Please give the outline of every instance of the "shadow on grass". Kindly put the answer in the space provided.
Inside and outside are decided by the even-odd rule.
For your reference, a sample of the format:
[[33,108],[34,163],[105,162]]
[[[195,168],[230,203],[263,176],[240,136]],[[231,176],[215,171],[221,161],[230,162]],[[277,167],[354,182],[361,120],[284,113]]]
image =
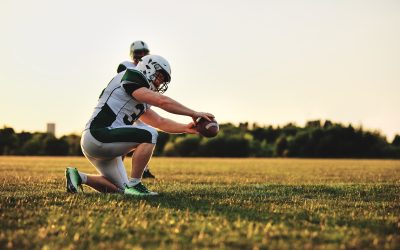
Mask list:
[[[384,235],[397,233],[398,229],[396,223],[392,223],[379,219],[361,216],[355,217],[350,215],[349,211],[356,210],[360,213],[366,211],[367,207],[358,209],[350,207],[353,202],[367,202],[370,214],[378,213],[380,201],[395,201],[397,187],[390,185],[384,185],[380,189],[366,185],[362,186],[348,185],[335,187],[323,185],[303,186],[279,185],[266,185],[257,189],[245,187],[211,189],[206,187],[180,191],[167,192],[155,197],[138,198],[155,207],[159,207],[201,214],[205,216],[212,215],[222,216],[232,222],[239,218],[248,221],[265,223],[269,222],[276,224],[283,223],[295,229],[309,224],[319,227],[322,223],[326,223],[330,226],[346,226],[369,230],[375,233]],[[306,209],[303,205],[305,201],[312,202],[321,207],[317,209]],[[400,205],[394,205],[391,212],[400,210]],[[139,200],[134,197],[123,197],[128,200]],[[283,208],[288,209],[282,213]],[[278,207],[278,212],[274,209]]]

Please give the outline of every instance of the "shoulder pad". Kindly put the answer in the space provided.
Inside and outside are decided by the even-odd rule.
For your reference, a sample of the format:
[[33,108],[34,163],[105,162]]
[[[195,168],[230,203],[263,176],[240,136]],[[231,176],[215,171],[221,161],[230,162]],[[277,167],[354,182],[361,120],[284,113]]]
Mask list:
[[150,85],[147,79],[141,72],[134,69],[130,69],[128,68],[122,78],[121,81],[122,82],[124,81],[136,83],[142,85],[149,87]]
[[136,67],[133,63],[134,62],[127,61],[123,61],[125,62],[120,63],[117,69],[117,73],[119,73],[129,68],[132,69]]

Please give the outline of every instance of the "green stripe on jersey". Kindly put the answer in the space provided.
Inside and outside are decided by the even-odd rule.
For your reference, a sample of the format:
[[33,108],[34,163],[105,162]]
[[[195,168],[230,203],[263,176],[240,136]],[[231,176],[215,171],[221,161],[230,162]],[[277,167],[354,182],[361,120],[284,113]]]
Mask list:
[[116,115],[111,109],[108,105],[107,102],[101,109],[101,110],[96,116],[93,120],[90,125],[90,129],[104,128],[105,127],[111,126],[111,125],[116,119]]
[[150,86],[145,76],[139,71],[132,69],[127,69],[121,80],[121,82],[124,81],[133,82],[148,88]]
[[94,138],[101,142],[106,143],[121,142],[125,142],[148,143],[152,143],[152,134],[148,130],[137,128],[132,127],[132,128],[110,128],[89,129]]

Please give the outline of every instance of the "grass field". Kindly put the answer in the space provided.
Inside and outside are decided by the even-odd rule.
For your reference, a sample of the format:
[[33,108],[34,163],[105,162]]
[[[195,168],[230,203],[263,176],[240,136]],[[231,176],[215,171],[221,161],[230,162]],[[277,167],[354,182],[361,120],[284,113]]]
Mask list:
[[[0,249],[88,249],[263,249],[400,249],[400,161],[381,160],[316,160],[284,159],[204,159],[154,158],[151,163],[152,170],[159,179],[145,182],[150,189],[162,193],[159,197],[139,198],[97,193],[86,187],[84,194],[71,195],[65,192],[64,181],[64,168],[70,165],[91,173],[96,172],[83,157],[0,157]],[[130,167],[130,162],[126,159],[125,164]]]

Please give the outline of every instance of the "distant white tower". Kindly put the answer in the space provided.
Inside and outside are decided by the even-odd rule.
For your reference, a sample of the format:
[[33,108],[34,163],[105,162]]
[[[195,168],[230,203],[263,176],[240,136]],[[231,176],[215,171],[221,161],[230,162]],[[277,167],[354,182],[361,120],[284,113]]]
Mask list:
[[47,123],[47,133],[49,133],[55,136],[55,125],[56,127],[55,123]]

